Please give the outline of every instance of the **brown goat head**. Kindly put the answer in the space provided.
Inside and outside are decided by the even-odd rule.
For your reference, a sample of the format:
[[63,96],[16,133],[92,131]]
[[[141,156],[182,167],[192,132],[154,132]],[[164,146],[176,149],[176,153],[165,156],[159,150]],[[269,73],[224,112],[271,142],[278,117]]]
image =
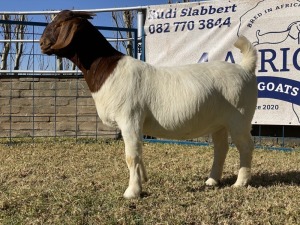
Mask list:
[[44,31],[40,40],[40,46],[43,53],[49,55],[53,54],[60,55],[63,51],[63,49],[69,46],[76,33],[80,31],[82,24],[87,22],[87,19],[92,19],[95,14],[89,12],[79,11],[78,12],[74,11],[67,10],[63,10],[54,18],[52,22],[47,25]]

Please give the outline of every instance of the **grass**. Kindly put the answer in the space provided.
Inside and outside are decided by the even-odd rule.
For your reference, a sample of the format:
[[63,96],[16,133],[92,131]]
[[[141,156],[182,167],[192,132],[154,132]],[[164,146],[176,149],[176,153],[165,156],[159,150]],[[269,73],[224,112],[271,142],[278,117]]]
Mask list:
[[222,183],[218,188],[208,188],[203,185],[210,170],[213,152],[211,147],[183,146],[163,144],[144,144],[144,157],[150,180],[143,187],[143,195],[141,199],[133,200],[125,200],[122,196],[128,182],[128,173],[124,158],[124,142],[83,142],[77,143],[71,140],[58,141],[54,142],[45,139],[31,143],[17,143],[11,146],[0,144],[0,224],[131,224],[264,224],[300,224],[300,151],[284,152],[277,151],[255,150],[253,162],[253,179],[250,186],[243,188],[232,188],[231,186],[235,181],[239,163],[237,150],[231,147],[226,161]]

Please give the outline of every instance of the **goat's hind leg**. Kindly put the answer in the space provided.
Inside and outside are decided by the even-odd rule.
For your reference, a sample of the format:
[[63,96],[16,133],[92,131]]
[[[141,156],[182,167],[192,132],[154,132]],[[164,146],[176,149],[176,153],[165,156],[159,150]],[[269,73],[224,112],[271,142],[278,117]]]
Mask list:
[[251,136],[250,131],[244,132],[238,132],[234,134],[234,133],[231,134],[233,141],[235,144],[239,152],[240,156],[240,167],[237,179],[234,185],[233,186],[235,187],[244,186],[248,184],[250,182],[251,178],[251,169],[252,155],[254,147],[254,144]]
[[228,150],[229,146],[228,145],[228,133],[226,129],[225,128],[223,129],[218,131],[212,134],[212,137],[214,145],[214,158],[212,167],[210,175],[208,179],[205,183],[206,185],[210,186],[214,186],[218,184],[221,178],[223,170],[223,168],[225,160]]

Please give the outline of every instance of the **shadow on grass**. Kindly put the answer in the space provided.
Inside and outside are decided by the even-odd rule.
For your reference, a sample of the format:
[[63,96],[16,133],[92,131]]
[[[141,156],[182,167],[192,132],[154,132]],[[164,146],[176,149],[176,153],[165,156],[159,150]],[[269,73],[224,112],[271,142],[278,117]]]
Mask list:
[[[281,172],[271,173],[266,172],[258,174],[252,174],[252,178],[250,184],[253,187],[267,187],[277,185],[295,185],[300,186],[300,171],[289,171],[285,172]],[[237,177],[236,176],[233,176],[222,179],[220,186],[221,188],[224,187],[231,186],[235,182]]]
[[[300,186],[300,171],[287,171],[289,172],[285,172],[269,173],[267,172],[259,174],[253,174],[251,179],[250,186],[255,187],[253,188],[264,187],[269,187],[277,185],[287,185]],[[223,178],[221,181],[219,186],[213,187],[203,185],[196,187],[187,187],[187,191],[190,192],[201,192],[207,190],[211,190],[228,187],[232,186],[235,182],[237,178],[237,176],[228,176],[230,177]]]

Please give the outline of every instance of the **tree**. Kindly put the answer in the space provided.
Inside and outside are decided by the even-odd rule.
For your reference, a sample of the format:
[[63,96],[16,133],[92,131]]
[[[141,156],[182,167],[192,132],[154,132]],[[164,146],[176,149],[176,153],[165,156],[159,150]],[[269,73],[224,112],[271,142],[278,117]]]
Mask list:
[[[131,11],[125,11],[121,12],[112,12],[112,17],[117,27],[133,28],[136,15],[136,13]],[[132,33],[128,31],[125,37],[124,36],[122,32],[118,31],[118,35],[119,35],[121,39],[129,39],[126,41],[121,41],[121,43],[126,50],[127,55],[133,56]],[[116,43],[116,48],[119,49],[119,45],[118,47],[119,42]]]
[[[8,41],[3,43],[3,47],[1,55],[1,70],[5,70],[9,69],[8,66],[8,57],[11,52],[12,55],[12,51],[15,50],[14,66],[13,69],[15,70],[19,70],[24,48],[24,43],[22,42],[15,42],[15,49],[11,49],[14,47],[13,46],[10,41],[14,39],[17,40],[23,40],[25,36],[26,30],[26,26],[23,22],[28,21],[27,17],[24,15],[18,15],[20,16],[16,16],[12,19],[15,21],[22,22],[20,23],[14,24],[8,23],[4,23],[0,24],[0,28],[2,28],[2,34],[3,38]],[[8,15],[2,15],[2,20],[10,21],[12,16]]]
[[[21,57],[23,53],[24,43],[22,42],[16,42],[15,45],[16,53],[15,57],[14,70],[19,70],[20,66]],[[26,25],[23,23],[19,24],[18,23],[15,27],[15,31],[14,33],[17,40],[23,40],[25,36],[26,29]],[[15,18],[16,21],[20,21],[22,22],[27,21],[27,17],[24,15],[20,15],[20,16]]]
[[[60,57],[56,57],[56,68],[54,69],[59,70],[63,70],[63,59]],[[45,18],[48,23],[52,21],[56,15],[55,14],[51,14],[49,15],[45,15]]]
[[[8,56],[11,46],[10,42],[8,41],[3,43],[3,49],[1,55],[1,70],[7,70],[7,60]],[[3,31],[3,36],[4,40],[11,40],[11,24],[5,23],[1,24],[0,25]],[[2,15],[2,20],[10,20],[10,16],[8,15]]]
[[[136,12],[130,11],[124,11],[122,12],[112,12],[112,18],[117,28],[118,27],[133,28],[134,26],[134,21],[136,21]],[[121,39],[129,39],[126,41],[121,41],[121,43],[126,50],[126,53],[131,56],[133,56],[133,48],[132,41],[131,41],[133,37],[131,32],[126,32],[126,36],[124,36],[122,32],[118,31],[117,34],[118,37],[119,35]],[[116,47],[119,51],[119,42],[116,43]],[[184,0],[181,2],[190,2],[190,0]],[[172,0],[168,0],[168,3],[171,4],[172,2]],[[181,1],[176,1],[179,2]]]

